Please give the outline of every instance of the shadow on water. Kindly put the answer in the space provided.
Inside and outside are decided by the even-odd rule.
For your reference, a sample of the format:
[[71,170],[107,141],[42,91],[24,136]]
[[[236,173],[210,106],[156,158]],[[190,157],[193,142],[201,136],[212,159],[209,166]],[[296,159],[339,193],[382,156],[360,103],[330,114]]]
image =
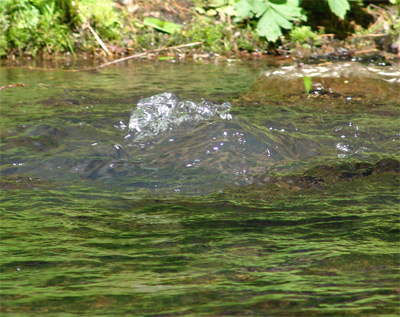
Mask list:
[[[397,315],[399,311],[399,171],[399,72],[396,68],[337,63],[330,66],[311,66],[304,68],[268,66],[260,62],[230,64],[161,63],[157,64],[134,63],[95,72],[74,72],[16,68],[0,68],[2,81],[6,84],[20,82],[27,86],[1,90],[1,233],[2,314],[18,314],[176,316],[325,316],[358,315],[362,316]],[[230,117],[217,117],[180,123],[148,138],[137,140],[128,125],[132,115],[142,119],[135,106],[139,100],[166,91],[178,93],[183,100],[195,100],[195,107],[203,98],[214,101],[208,107],[231,101]],[[313,88],[310,95],[305,94],[302,79],[303,74],[313,76]]]

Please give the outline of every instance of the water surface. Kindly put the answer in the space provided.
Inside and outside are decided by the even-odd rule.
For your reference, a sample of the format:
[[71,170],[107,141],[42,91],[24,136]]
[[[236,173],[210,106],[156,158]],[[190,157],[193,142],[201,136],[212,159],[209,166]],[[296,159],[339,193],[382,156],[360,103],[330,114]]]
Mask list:
[[[397,68],[375,68],[374,74],[355,64],[352,78],[348,73],[323,79],[316,75],[312,94],[307,96],[292,75],[294,71],[259,62],[224,63],[132,63],[95,71],[74,72],[56,69],[1,68],[1,85],[19,83],[27,86],[1,90],[1,275],[2,313],[8,315],[55,314],[59,316],[77,315],[196,316],[332,316],[350,315],[371,316],[395,316],[399,314],[399,135],[399,103],[393,91],[398,85]],[[233,120],[202,121],[196,126],[183,126],[153,139],[142,148],[129,147],[131,139],[126,139],[129,118],[139,99],[171,90],[182,98],[199,102],[204,98],[216,103],[231,102]],[[211,157],[206,154],[207,147],[223,142],[224,132],[244,134],[235,136],[229,151]],[[265,144],[281,155],[281,159],[268,160]],[[188,166],[194,152],[204,164]],[[237,146],[239,137],[249,142]],[[376,75],[380,71],[391,75]]]

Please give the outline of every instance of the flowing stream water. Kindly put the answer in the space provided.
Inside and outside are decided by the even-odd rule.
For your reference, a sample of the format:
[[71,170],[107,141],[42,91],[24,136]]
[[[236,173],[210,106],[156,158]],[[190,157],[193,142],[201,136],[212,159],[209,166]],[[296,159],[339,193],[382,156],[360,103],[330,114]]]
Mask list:
[[[19,83],[26,86],[0,90],[1,180],[1,312],[5,315],[112,316],[121,315],[144,316],[396,316],[400,315],[399,250],[400,71],[398,66],[378,66],[344,62],[325,65],[279,66],[272,62],[257,61],[187,62],[132,62],[95,71],[55,68],[0,67],[0,86]],[[307,95],[304,91],[303,76],[312,76],[312,89]]]

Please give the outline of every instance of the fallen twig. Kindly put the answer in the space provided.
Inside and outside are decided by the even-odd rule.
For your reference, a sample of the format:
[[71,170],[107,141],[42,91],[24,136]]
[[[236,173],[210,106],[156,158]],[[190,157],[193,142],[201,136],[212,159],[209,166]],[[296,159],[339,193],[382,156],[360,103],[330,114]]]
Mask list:
[[383,37],[388,35],[386,34],[366,34],[358,35],[354,34],[351,36],[359,38],[370,37]]
[[106,53],[109,56],[111,56],[111,54],[107,48],[104,43],[94,30],[90,25],[89,23],[87,26],[88,28],[91,32],[101,47]]
[[336,35],[332,33],[328,34],[320,34],[316,36],[323,37],[333,37]]
[[131,59],[137,58],[143,56],[153,53],[160,52],[160,51],[177,49],[185,47],[189,47],[199,45],[203,43],[202,40],[201,42],[197,42],[186,44],[176,46],[159,48],[160,49],[149,50],[145,52],[136,54],[130,56],[115,60],[114,61],[102,64],[95,68],[96,69],[104,68],[105,67]]
[[5,85],[0,87],[0,90],[7,88],[20,87],[25,87],[25,84],[12,84],[8,85]]
[[95,31],[91,26],[89,21],[86,16],[83,15],[79,9],[79,7],[77,7],[77,11],[80,17],[80,19],[82,22],[82,26],[88,28],[94,37],[101,47],[109,57],[111,54],[107,48],[104,43]]
[[[131,59],[132,59],[144,56],[150,54],[166,50],[177,50],[180,48],[189,47],[199,45],[203,43],[201,40],[200,42],[196,42],[175,46],[159,48],[160,49],[149,50],[142,53],[135,54],[130,56],[115,60],[114,61],[102,64],[96,67],[91,68],[75,69],[63,69],[63,71],[68,72],[94,71],[95,71],[101,68]],[[29,69],[39,69],[48,71],[52,71],[54,69],[49,68],[27,67]],[[24,66],[19,66],[19,68],[23,67]],[[4,88],[8,88],[5,85]]]
[[355,52],[355,55],[364,54],[366,53],[377,52],[380,50],[373,48],[371,49],[369,49],[358,51]]

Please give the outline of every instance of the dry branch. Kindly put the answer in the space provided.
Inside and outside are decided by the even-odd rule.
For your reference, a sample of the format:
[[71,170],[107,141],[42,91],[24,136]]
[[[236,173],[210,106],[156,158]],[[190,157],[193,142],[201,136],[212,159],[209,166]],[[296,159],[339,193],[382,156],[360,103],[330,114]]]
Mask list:
[[196,42],[192,43],[184,44],[176,46],[159,48],[160,49],[149,50],[145,52],[136,54],[130,56],[115,60],[114,61],[102,64],[95,68],[96,69],[104,68],[105,67],[128,60],[144,56],[149,54],[158,52],[166,50],[170,50],[199,45],[203,43],[204,42]]
[[12,84],[8,85],[5,85],[0,87],[0,90],[8,88],[21,87],[25,87],[25,84]]

